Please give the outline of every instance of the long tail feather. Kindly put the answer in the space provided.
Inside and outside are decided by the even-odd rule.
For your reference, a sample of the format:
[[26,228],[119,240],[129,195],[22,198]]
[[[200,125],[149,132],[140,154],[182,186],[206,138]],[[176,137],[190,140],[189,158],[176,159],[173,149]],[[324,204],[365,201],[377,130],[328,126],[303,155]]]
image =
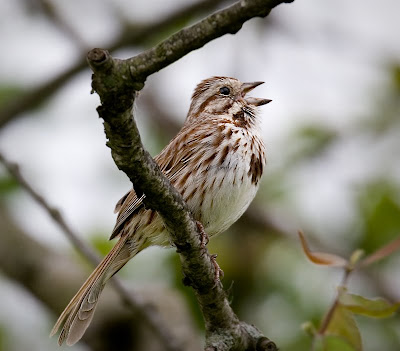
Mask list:
[[50,336],[54,335],[63,324],[63,327],[58,340],[60,346],[65,340],[68,345],[72,345],[79,341],[92,320],[100,295],[103,290],[106,283],[113,275],[125,265],[134,254],[131,252],[129,243],[127,243],[128,235],[123,235],[113,248],[95,269],[69,303],[58,319],[51,332]]

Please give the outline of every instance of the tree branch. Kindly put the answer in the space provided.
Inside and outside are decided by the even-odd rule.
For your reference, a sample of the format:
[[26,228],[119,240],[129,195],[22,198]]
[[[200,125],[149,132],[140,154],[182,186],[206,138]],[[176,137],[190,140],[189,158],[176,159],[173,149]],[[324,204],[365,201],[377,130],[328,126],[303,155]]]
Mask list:
[[88,53],[88,61],[94,73],[92,80],[92,87],[99,95],[101,103],[97,110],[104,122],[105,132],[108,139],[107,145],[111,148],[112,156],[118,168],[125,172],[133,184],[137,195],[146,194],[145,203],[147,207],[157,211],[162,217],[170,232],[171,238],[179,253],[186,284],[193,287],[205,320],[206,332],[206,350],[276,350],[275,344],[261,334],[255,327],[240,321],[231,308],[221,285],[214,285],[215,269],[206,250],[205,255],[200,244],[198,227],[181,196],[162,173],[155,162],[143,147],[137,127],[133,117],[132,109],[135,98],[134,91],[142,89],[147,76],[165,67],[191,51],[201,47],[208,42],[227,33],[236,33],[241,27],[243,23],[253,17],[269,15],[271,8],[285,1],[273,0],[262,0],[246,1],[242,0],[231,6],[210,16],[196,24],[173,35],[152,49],[127,60],[118,60],[111,57],[107,51],[100,49],[95,49]]
[[[182,23],[182,19],[189,19],[199,15],[208,10],[209,11],[219,6],[224,0],[202,0],[183,7],[165,18],[161,18],[155,23],[136,25],[125,25],[123,31],[119,37],[111,47],[110,52],[130,45],[135,46],[143,44],[150,41],[155,37],[159,37],[160,33],[164,33],[169,31],[173,28]],[[54,78],[32,90],[17,96],[11,100],[0,109],[0,129],[20,114],[35,108],[52,96],[56,92],[67,82],[78,73],[87,68],[87,63],[85,59],[82,59]]]

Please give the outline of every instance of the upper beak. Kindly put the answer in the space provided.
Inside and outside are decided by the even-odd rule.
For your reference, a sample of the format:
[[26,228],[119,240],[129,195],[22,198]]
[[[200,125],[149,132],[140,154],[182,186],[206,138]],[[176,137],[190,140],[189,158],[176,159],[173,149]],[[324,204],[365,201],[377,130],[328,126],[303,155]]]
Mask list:
[[[256,87],[264,83],[265,82],[257,81],[257,82],[245,83],[244,82],[241,86],[241,94],[243,98],[245,95]],[[264,105],[272,101],[273,100],[268,99],[256,98],[253,97],[249,97],[245,99],[247,103],[255,106],[259,106]]]
[[245,95],[256,87],[262,84],[264,84],[264,82],[258,81],[256,82],[246,83],[242,83],[241,88],[242,96],[244,97]]

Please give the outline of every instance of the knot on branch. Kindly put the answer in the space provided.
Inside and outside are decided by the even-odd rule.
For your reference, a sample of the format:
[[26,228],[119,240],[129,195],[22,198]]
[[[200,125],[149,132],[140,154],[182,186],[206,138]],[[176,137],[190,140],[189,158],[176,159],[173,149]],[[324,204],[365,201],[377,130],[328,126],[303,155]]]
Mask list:
[[99,48],[95,48],[88,52],[87,56],[87,60],[91,68],[98,66],[97,67],[108,63],[110,65],[109,69],[112,65],[112,60],[110,55],[108,51],[104,49]]
[[120,112],[128,107],[132,107],[135,95],[135,92],[141,90],[145,83],[136,81],[130,76],[129,66],[126,61],[113,58],[107,50],[98,48],[95,48],[88,52],[87,56],[87,60],[94,73],[92,77],[92,87],[99,95],[103,105],[105,103],[115,104],[116,101],[118,106],[123,106],[119,108]]
[[277,351],[278,349],[275,343],[267,338],[265,337],[260,337],[257,342],[256,347],[256,351]]

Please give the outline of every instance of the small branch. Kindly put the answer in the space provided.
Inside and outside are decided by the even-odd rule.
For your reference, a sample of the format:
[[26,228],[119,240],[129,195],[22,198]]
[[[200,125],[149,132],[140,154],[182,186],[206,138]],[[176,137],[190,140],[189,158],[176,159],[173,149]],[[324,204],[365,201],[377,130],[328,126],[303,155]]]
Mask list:
[[[40,9],[43,14],[61,31],[68,37],[72,40],[72,42],[78,46],[82,51],[87,50],[88,46],[72,25],[66,21],[62,15],[61,15],[53,2],[48,0],[36,0],[35,2]],[[33,0],[24,0],[27,2],[31,2]]]
[[17,116],[22,113],[36,108],[44,102],[74,76],[85,68],[87,67],[84,61],[77,63],[53,79],[26,93],[18,94],[2,107],[0,111],[0,128],[3,127]]
[[197,17],[213,11],[222,4],[227,3],[233,3],[233,0],[198,0],[198,1],[182,6],[173,13],[153,23],[133,24],[134,25],[128,23],[124,26],[123,31],[119,38],[108,50],[113,51],[125,46],[144,44],[156,38],[159,40],[159,33],[172,33],[176,31],[177,25],[182,26],[182,22],[188,23]]
[[62,230],[73,244],[78,251],[90,261],[93,265],[97,265],[100,260],[96,253],[82,241],[79,239],[79,235],[72,230],[66,222],[60,213],[59,210],[49,204],[44,198],[44,197],[35,190],[33,188],[25,179],[20,172],[18,165],[6,159],[4,155],[0,151],[0,161],[11,175],[13,176],[22,187],[48,214],[53,220]]
[[[340,291],[338,291],[337,295],[321,324],[321,325],[318,331],[318,334],[323,335],[326,331],[328,327],[339,304],[340,295]],[[351,269],[346,268],[345,271],[344,275],[342,280],[341,287],[346,287],[351,273],[354,271]]]
[[[0,155],[0,161],[8,171],[17,181],[48,214],[61,229],[72,243],[76,250],[80,253],[95,266],[101,261],[95,251],[83,242],[67,223],[61,214],[59,210],[49,204],[42,195],[37,192],[25,179],[20,172],[18,165],[7,160],[1,152]],[[161,320],[157,312],[140,303],[137,297],[127,291],[119,279],[113,277],[111,281],[114,288],[126,304],[131,308],[133,312],[139,314],[148,325],[153,332],[157,335],[164,346],[166,350],[173,351],[181,350],[174,338]]]

